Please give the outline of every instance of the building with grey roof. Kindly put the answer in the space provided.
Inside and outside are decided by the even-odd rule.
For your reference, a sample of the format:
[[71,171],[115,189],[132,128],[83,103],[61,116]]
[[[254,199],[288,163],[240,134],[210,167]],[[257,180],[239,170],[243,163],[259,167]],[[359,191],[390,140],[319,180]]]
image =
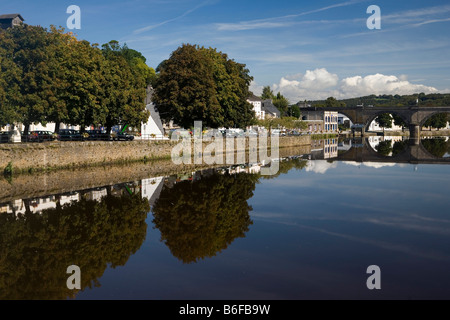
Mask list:
[[0,15],[0,28],[2,29],[6,29],[22,24],[24,20],[22,16],[20,14],[16,13],[14,14],[6,14]]

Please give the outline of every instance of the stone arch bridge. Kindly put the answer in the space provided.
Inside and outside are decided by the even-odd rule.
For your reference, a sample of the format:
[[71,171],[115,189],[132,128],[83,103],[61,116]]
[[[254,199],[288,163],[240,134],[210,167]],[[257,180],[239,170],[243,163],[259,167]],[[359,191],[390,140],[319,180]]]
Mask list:
[[362,135],[365,135],[371,122],[380,115],[384,113],[388,113],[397,115],[402,118],[409,127],[410,133],[410,138],[415,139],[420,139],[420,132],[421,128],[427,119],[436,114],[445,113],[450,113],[450,106],[428,107],[412,106],[414,107],[348,107],[300,108],[301,111],[336,111],[348,117],[354,124],[358,124],[362,126]]
[[366,138],[360,138],[362,142],[357,142],[349,150],[338,153],[340,154],[331,160],[343,161],[366,162],[377,162],[398,163],[421,164],[443,164],[450,165],[450,157],[443,158],[437,157],[429,152],[422,144],[419,139],[419,144],[412,143],[405,146],[405,149],[394,156],[387,156],[381,155],[372,148]]

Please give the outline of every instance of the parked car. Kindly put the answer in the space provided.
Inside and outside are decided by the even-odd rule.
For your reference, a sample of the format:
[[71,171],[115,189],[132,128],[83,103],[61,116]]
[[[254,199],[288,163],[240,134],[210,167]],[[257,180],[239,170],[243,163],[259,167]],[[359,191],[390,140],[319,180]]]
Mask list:
[[40,142],[48,141],[52,141],[56,140],[56,135],[53,133],[49,131],[32,131],[31,134],[37,135],[37,141]]
[[12,132],[0,132],[0,143],[8,143],[12,134]]
[[60,129],[59,134],[59,140],[62,141],[83,141],[84,139],[82,135],[79,130],[65,129]]
[[103,130],[86,130],[86,132],[88,135],[87,140],[96,141],[110,141],[111,139],[111,135],[105,131]]
[[21,132],[21,141],[24,142],[37,142],[39,141],[38,136],[39,135],[35,132],[29,132],[28,135],[25,135],[24,132]]
[[134,136],[134,135],[129,134],[120,132],[118,133],[116,133],[112,136],[113,140],[118,141],[133,141],[135,137]]

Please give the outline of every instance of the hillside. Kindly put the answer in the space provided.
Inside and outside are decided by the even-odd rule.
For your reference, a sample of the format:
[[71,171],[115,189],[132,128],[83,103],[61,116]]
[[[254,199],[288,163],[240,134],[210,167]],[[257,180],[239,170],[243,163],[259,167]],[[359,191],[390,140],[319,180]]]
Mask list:
[[[418,100],[420,106],[450,106],[450,94],[429,94],[419,93],[421,94],[405,95],[402,96],[398,95],[373,95],[355,98],[336,100],[332,99],[324,100],[307,101],[307,104],[318,107],[329,106],[336,106],[344,104],[348,107],[355,107],[359,105],[369,106],[369,105],[382,107],[409,106],[415,106]],[[296,104],[304,104],[303,101]]]

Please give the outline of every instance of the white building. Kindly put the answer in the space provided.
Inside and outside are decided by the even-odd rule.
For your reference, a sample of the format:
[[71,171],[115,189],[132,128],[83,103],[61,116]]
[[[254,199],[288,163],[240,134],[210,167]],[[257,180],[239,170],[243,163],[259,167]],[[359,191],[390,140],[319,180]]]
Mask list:
[[368,131],[402,131],[402,127],[394,124],[394,120],[392,120],[392,127],[390,128],[386,128],[380,127],[378,123],[374,120],[373,120],[369,126]]
[[164,129],[158,112],[156,111],[153,103],[149,103],[151,104],[147,104],[146,108],[150,113],[149,119],[148,119],[147,123],[142,123],[141,126],[141,137],[144,139],[164,139]]
[[264,120],[265,118],[265,112],[262,107],[263,101],[262,99],[254,95],[253,95],[247,99],[248,102],[253,105],[253,110],[255,113],[257,119],[260,120]]
[[325,111],[324,114],[324,130],[327,131],[337,131],[338,129],[338,112],[332,111]]
[[338,139],[337,139],[331,138],[333,139],[325,139],[324,142],[324,149],[323,147],[324,155],[324,159],[328,159],[337,157],[338,155]]

